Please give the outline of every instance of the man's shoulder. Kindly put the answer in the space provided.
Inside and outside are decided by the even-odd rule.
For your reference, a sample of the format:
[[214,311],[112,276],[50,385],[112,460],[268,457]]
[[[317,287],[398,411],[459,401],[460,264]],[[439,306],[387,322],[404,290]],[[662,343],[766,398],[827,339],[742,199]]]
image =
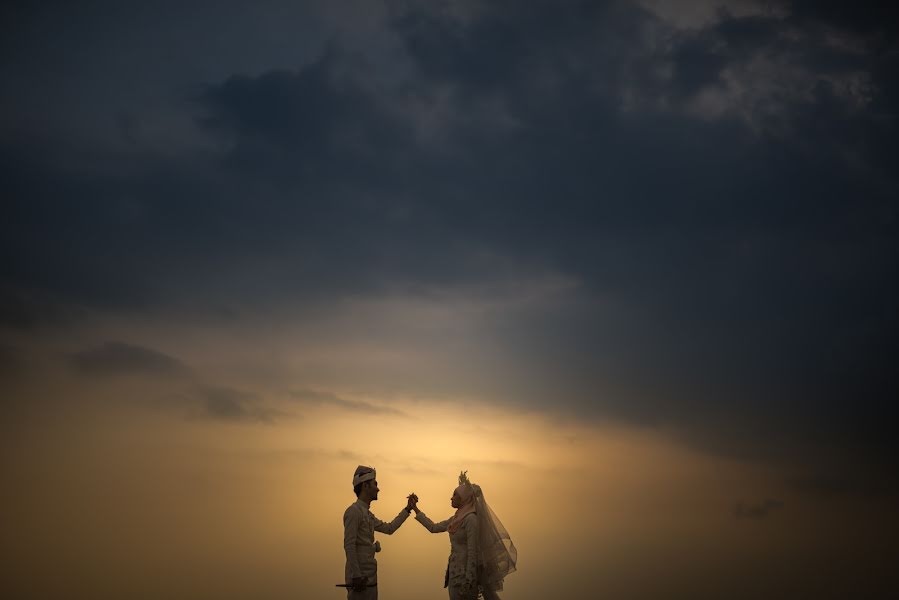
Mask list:
[[364,511],[363,508],[359,502],[355,502],[348,506],[344,513],[345,518],[351,515],[356,514],[364,515]]

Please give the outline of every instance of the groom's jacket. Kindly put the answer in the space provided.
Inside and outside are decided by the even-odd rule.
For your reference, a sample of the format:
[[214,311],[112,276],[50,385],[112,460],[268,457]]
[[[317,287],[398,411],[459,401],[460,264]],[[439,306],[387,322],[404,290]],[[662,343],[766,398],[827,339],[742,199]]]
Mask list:
[[391,523],[387,523],[378,519],[360,499],[347,508],[343,516],[344,530],[344,548],[346,555],[346,562],[345,575],[347,584],[351,584],[354,577],[366,577],[369,585],[377,583],[377,562],[374,556],[376,549],[374,539],[374,531],[390,535],[395,532],[403,523],[410,514],[403,508]]

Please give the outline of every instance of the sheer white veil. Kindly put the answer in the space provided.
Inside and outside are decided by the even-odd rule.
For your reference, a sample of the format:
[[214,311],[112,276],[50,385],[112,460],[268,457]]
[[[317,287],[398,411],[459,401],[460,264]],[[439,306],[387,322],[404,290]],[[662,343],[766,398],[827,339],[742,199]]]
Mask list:
[[460,483],[465,482],[470,484],[475,494],[480,535],[479,544],[480,555],[478,581],[480,591],[486,599],[499,597],[494,593],[503,589],[503,581],[506,576],[516,570],[517,550],[511,540],[509,533],[487,503],[481,487],[468,481],[465,471],[460,475]]

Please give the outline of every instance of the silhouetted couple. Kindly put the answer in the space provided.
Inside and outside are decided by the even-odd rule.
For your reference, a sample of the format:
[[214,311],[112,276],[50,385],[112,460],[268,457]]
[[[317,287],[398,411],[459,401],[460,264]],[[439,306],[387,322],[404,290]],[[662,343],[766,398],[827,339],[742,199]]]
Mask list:
[[449,532],[451,548],[444,584],[448,591],[450,600],[475,600],[480,595],[487,600],[498,600],[497,592],[502,590],[504,577],[515,570],[517,552],[507,532],[486,502],[481,487],[470,482],[463,471],[459,477],[459,486],[452,492],[451,505],[457,512],[448,519],[435,524],[417,507],[418,497],[413,493],[409,495],[407,504],[390,523],[379,520],[370,510],[370,503],[377,498],[379,490],[374,468],[359,465],[353,476],[353,487],[358,500],[344,512],[344,547],[346,554],[346,567],[345,574],[349,600],[374,600],[378,599],[376,552],[380,552],[380,544],[374,540],[374,531],[390,535],[402,525],[413,510],[416,514],[416,520],[432,533]]

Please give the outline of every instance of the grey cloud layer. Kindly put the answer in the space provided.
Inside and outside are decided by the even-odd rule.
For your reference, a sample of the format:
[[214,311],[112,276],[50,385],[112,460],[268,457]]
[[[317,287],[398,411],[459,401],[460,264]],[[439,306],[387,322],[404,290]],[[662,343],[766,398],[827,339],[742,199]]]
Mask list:
[[176,407],[180,413],[192,418],[251,423],[271,423],[287,414],[267,406],[257,394],[225,385],[204,383],[195,370],[179,359],[153,349],[119,341],[108,341],[99,345],[69,354],[66,358],[68,365],[78,374],[99,381],[111,378],[129,377],[136,386],[149,382],[169,382],[175,386],[162,402],[152,394],[154,404]]
[[[476,337],[502,357],[501,378],[489,395],[518,403],[681,426],[708,448],[765,447],[762,437],[890,447],[888,424],[897,387],[890,363],[897,350],[897,182],[889,160],[896,138],[896,42],[892,30],[833,3],[816,13],[803,3],[737,17],[725,14],[697,29],[678,29],[634,2],[490,2],[461,17],[426,3],[392,9],[383,30],[402,57],[388,74],[347,44],[335,41],[307,66],[234,76],[207,86],[192,99],[197,129],[219,151],[186,159],[150,158],[140,168],[110,175],[56,170],[4,143],[2,167],[13,197],[3,229],[3,289],[36,289],[66,304],[150,309],[184,301],[249,306],[325,303],[339,297],[456,287],[523,278],[536,271],[560,274],[582,284],[572,299],[523,314],[497,315]],[[213,401],[211,411],[227,415],[239,402]],[[492,367],[472,365],[479,381]]]
[[313,405],[331,405],[346,410],[359,413],[373,415],[384,415],[408,417],[405,413],[394,408],[372,404],[368,402],[343,398],[330,392],[307,389],[293,391],[290,394],[291,399],[297,402]]
[[111,341],[96,347],[73,353],[69,358],[70,363],[77,371],[86,375],[106,376],[113,375],[140,375],[162,377],[176,376],[181,377],[190,374],[190,369],[179,360],[158,351],[117,341]]
[[201,402],[201,410],[193,412],[193,417],[225,421],[263,423],[272,423],[278,418],[285,416],[282,412],[259,405],[259,399],[255,394],[232,388],[220,386],[203,386],[191,394]]

